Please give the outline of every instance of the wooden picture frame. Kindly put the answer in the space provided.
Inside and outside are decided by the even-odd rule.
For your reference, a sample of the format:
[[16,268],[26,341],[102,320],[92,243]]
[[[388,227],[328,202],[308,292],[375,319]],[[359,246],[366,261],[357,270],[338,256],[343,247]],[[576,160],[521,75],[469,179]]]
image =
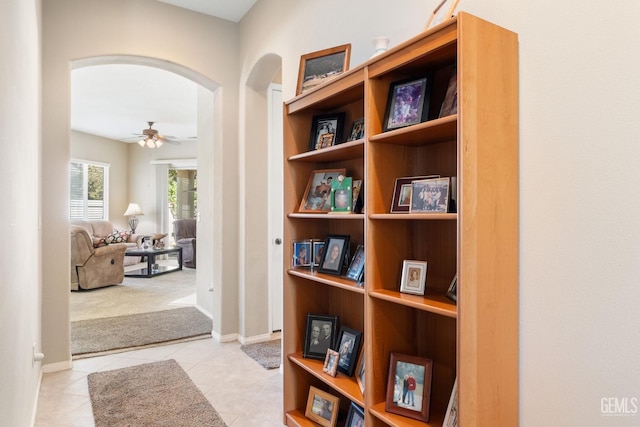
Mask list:
[[424,422],[428,422],[429,417],[431,386],[433,360],[425,358],[397,353],[391,353],[385,406],[386,411],[418,420]]
[[364,125],[364,117],[357,119],[353,122],[349,136],[346,141],[353,141],[358,140],[364,138],[364,134],[365,130]]
[[314,213],[329,212],[331,208],[331,182],[340,175],[344,175],[347,173],[345,168],[339,169],[331,169],[313,170],[311,174],[304,194],[299,208],[299,212]]
[[313,386],[310,386],[305,413],[306,417],[319,424],[324,427],[334,427],[336,424],[340,404],[339,397],[332,395]]
[[446,93],[440,110],[439,117],[445,117],[450,115],[457,114],[457,67],[454,66],[451,71]]
[[341,275],[345,257],[349,249],[349,245],[350,235],[328,235],[325,240],[325,250],[320,264],[318,268],[318,272],[336,275]]
[[412,181],[412,189],[410,213],[444,213],[448,212],[449,200],[450,178],[447,177],[443,178],[438,178]]
[[338,371],[349,376],[353,376],[362,343],[362,339],[363,333],[347,327],[342,326],[335,345],[335,350],[339,352],[338,368],[337,366]]
[[383,127],[384,132],[421,123],[427,119],[429,107],[430,89],[432,81],[430,75],[418,78],[395,82],[390,85],[388,100]]
[[312,239],[312,266],[315,267],[319,266],[324,252],[324,247],[325,241],[317,239]]
[[292,242],[292,267],[309,267],[312,262],[312,249],[311,240],[296,240]]
[[352,214],[353,193],[352,184],[352,178],[339,175],[337,179],[331,181],[331,208],[330,213],[335,214]]
[[452,300],[457,303],[457,274],[456,274],[453,279],[448,288],[446,294],[446,296]]
[[302,94],[324,83],[334,77],[341,74],[349,69],[351,43],[305,54],[301,56],[296,91],[296,95]]
[[312,151],[333,146],[342,143],[342,138],[345,116],[345,112],[338,112],[336,113],[317,115],[313,116],[309,144],[309,151]]
[[307,314],[304,345],[303,350],[303,357],[313,359],[325,361],[327,350],[333,349],[338,329],[338,324],[339,320],[337,316],[322,315],[316,314]]
[[416,180],[422,180],[427,179],[440,178],[440,175],[426,175],[422,176],[417,176],[396,178],[395,182],[392,202],[390,212],[393,213],[407,213],[410,211],[412,190],[412,182]]
[[338,362],[340,355],[337,351],[328,348],[323,367],[323,372],[324,372],[334,377],[337,375]]
[[443,427],[457,427],[458,423],[458,405],[457,382],[457,378],[455,379],[448,405],[445,414],[444,422],[443,423]]
[[364,409],[359,406],[353,402],[351,402],[347,416],[345,427],[364,427],[365,417],[364,413]]
[[417,295],[424,295],[425,293],[427,273],[427,261],[404,260],[403,263],[400,292]]
[[364,272],[365,256],[364,245],[358,245],[355,252],[353,257],[345,274],[345,277],[356,282],[361,282]]

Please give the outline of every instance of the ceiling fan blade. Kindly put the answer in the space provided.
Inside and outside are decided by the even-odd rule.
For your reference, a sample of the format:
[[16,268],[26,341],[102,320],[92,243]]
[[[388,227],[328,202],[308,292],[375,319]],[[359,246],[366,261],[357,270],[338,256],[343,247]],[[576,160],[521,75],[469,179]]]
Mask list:
[[159,140],[163,142],[170,143],[168,144],[180,145],[180,141],[173,139],[170,137],[165,136],[161,135],[157,134],[159,135],[156,135],[158,139]]

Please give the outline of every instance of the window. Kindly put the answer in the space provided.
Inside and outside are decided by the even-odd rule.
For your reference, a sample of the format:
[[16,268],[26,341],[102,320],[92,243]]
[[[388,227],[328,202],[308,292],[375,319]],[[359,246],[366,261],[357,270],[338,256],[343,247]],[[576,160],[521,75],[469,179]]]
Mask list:
[[103,219],[108,220],[108,191],[109,165],[73,160],[70,165],[70,219],[86,219],[90,220],[97,219]]
[[168,200],[172,215],[174,219],[195,218],[197,214],[197,170],[193,169],[169,169]]

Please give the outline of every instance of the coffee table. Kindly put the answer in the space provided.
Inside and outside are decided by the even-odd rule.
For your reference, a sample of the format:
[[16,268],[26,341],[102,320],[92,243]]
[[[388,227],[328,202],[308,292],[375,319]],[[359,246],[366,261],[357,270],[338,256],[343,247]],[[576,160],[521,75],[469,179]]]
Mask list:
[[[141,277],[148,278],[163,274],[169,273],[175,271],[182,270],[182,247],[169,247],[171,248],[155,249],[151,248],[147,249],[137,248],[133,248],[127,249],[125,255],[128,256],[138,256],[146,258],[147,267],[134,270],[125,271],[125,276],[130,277]],[[159,255],[171,254],[176,252],[178,260],[178,266],[173,266],[157,265],[156,258]]]

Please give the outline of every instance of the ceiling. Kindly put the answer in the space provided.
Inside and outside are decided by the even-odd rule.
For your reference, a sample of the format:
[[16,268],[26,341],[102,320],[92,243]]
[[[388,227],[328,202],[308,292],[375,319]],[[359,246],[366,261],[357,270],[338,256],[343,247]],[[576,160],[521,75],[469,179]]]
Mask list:
[[[197,85],[191,81],[176,74],[153,67],[127,64],[111,64],[79,68],[72,71],[71,100],[71,129],[111,139],[134,143],[140,139],[134,136],[142,133],[143,129],[148,128],[148,121],[156,122],[153,126],[161,135],[173,137],[179,141],[194,140],[197,136]],[[239,21],[258,0],[156,0],[158,1],[235,22]]]

